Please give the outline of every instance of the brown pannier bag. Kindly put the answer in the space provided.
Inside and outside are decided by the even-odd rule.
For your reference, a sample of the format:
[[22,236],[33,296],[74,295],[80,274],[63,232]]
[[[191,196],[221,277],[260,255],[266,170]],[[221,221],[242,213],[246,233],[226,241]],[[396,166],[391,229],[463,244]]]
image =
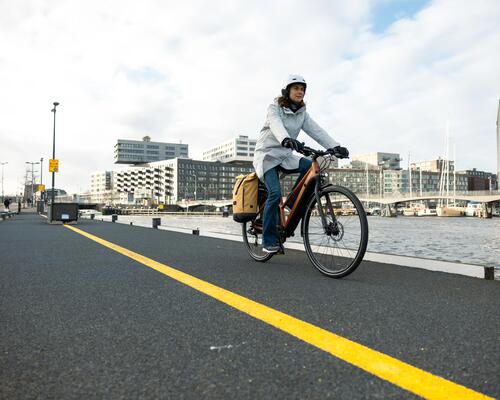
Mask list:
[[249,221],[256,217],[258,210],[258,192],[259,180],[257,174],[254,172],[247,175],[240,175],[236,177],[233,189],[233,220],[241,223]]

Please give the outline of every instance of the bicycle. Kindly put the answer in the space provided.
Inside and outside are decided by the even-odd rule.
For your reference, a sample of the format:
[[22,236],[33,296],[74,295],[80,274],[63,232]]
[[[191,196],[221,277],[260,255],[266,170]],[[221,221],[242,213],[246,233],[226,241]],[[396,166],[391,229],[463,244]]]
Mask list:
[[[329,184],[325,172],[332,160],[332,155],[326,151],[317,150],[304,146],[300,153],[306,156],[312,156],[312,164],[309,170],[285,200],[281,199],[278,208],[278,233],[281,249],[280,253],[284,254],[284,244],[287,238],[294,236],[294,232],[301,220],[301,233],[307,255],[312,264],[324,275],[334,278],[342,278],[353,272],[360,264],[364,256],[368,241],[368,225],[365,211],[360,201],[354,193],[345,187]],[[242,231],[244,244],[252,259],[261,262],[265,262],[272,258],[274,254],[266,253],[262,250],[262,215],[265,204],[267,192],[264,185],[259,183],[259,206],[257,216],[251,221],[242,223]],[[288,207],[289,213],[285,214]],[[336,154],[336,158],[342,158]]]

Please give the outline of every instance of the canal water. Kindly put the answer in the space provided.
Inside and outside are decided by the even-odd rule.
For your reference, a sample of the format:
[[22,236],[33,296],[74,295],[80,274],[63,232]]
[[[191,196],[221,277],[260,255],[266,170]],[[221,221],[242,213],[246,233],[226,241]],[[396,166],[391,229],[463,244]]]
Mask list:
[[[400,216],[393,218],[368,216],[369,238],[368,251],[448,261],[493,266],[500,269],[500,218],[482,219],[471,217],[448,218],[444,217],[406,217]],[[231,215],[228,219],[220,216],[188,216],[169,215],[161,217],[161,225],[166,227],[194,229],[198,228],[203,232],[209,232],[241,235],[241,226],[232,220]],[[158,216],[125,216],[119,215],[120,221],[151,226],[152,218]],[[298,235],[287,240],[301,242],[302,237]]]

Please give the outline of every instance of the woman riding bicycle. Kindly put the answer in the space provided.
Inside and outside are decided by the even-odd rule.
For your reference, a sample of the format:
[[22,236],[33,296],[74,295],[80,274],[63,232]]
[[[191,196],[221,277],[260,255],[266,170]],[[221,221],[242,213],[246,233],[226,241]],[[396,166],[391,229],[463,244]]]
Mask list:
[[347,157],[349,152],[337,142],[309,116],[303,99],[307,86],[303,76],[290,74],[281,92],[281,96],[275,99],[274,103],[269,106],[266,121],[257,141],[254,156],[253,165],[260,180],[264,182],[268,193],[263,215],[263,251],[267,253],[277,253],[280,249],[277,227],[278,219],[278,207],[281,197],[281,190],[279,180],[279,170],[288,173],[300,173],[296,185],[309,169],[312,163],[309,159],[295,155],[292,150],[300,151],[304,145],[296,139],[302,130],[331,153]]

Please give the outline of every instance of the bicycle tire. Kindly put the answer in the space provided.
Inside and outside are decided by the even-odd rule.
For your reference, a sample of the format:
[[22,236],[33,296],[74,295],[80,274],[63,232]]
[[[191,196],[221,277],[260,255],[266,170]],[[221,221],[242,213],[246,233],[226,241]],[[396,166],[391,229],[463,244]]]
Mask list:
[[[252,259],[259,262],[265,262],[272,258],[273,253],[265,253],[262,249],[262,233],[255,232],[255,229],[252,229],[252,224],[255,221],[251,221],[242,223],[242,231],[243,241],[246,249]],[[253,230],[254,234],[250,233]]]
[[[313,195],[305,211],[303,230],[304,242],[307,255],[313,265],[323,274],[329,277],[340,279],[350,274],[360,265],[365,253],[368,241],[368,224],[365,211],[361,203],[354,193],[345,187],[331,185],[320,191],[320,198],[327,200],[327,195],[331,204],[341,205],[341,209],[333,210],[336,218],[332,218],[332,212],[326,207],[322,207],[329,224],[329,233],[325,232],[320,218],[314,215],[317,210],[317,201]],[[312,223],[317,228],[318,232],[313,231]],[[350,208],[345,207],[347,202],[351,204]],[[346,229],[349,229],[346,237]]]

